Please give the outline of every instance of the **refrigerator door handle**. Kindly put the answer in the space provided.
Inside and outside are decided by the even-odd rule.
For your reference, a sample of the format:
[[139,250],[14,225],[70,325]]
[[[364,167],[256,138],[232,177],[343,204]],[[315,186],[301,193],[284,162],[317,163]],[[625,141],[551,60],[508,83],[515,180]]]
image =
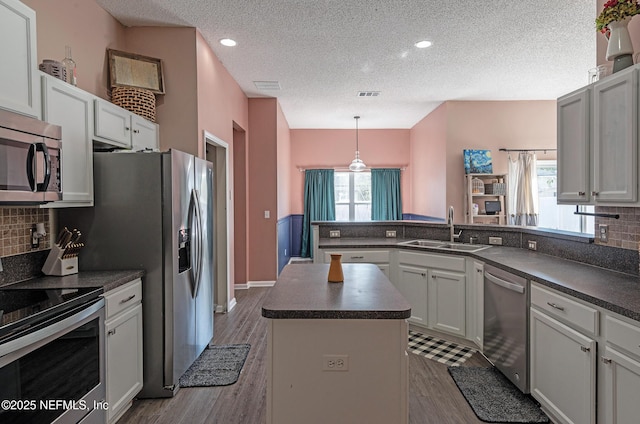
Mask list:
[[191,195],[192,214],[191,217],[192,221],[191,228],[194,233],[191,239],[193,240],[195,248],[195,254],[191,256],[196,260],[195,266],[190,267],[194,284],[192,294],[194,299],[197,295],[201,276],[202,266],[202,228],[199,197],[196,190],[193,188]]

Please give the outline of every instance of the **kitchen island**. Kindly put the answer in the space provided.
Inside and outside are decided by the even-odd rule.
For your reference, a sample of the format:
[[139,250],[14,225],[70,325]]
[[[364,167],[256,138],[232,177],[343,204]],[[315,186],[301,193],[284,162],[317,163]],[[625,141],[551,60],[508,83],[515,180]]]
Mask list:
[[267,423],[287,424],[292,423],[408,423],[408,364],[407,355],[408,325],[406,321],[411,312],[409,304],[374,264],[343,264],[344,283],[327,283],[329,264],[294,264],[286,266],[262,306],[262,315],[269,320],[268,332],[267,385]]

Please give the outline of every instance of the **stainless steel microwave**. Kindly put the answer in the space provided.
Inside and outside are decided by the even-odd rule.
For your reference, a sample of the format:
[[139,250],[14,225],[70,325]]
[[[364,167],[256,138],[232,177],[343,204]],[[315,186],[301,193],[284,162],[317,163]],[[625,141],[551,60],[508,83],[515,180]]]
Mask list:
[[0,109],[0,205],[7,204],[39,204],[62,199],[61,180],[61,127],[32,118]]

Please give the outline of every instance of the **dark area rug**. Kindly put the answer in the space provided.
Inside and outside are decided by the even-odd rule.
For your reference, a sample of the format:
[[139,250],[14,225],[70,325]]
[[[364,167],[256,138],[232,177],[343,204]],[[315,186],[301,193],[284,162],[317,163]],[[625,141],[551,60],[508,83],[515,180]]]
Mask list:
[[231,345],[212,346],[206,349],[201,354],[179,380],[180,387],[193,387],[222,386],[234,384],[237,381],[250,349],[250,344],[237,344]]
[[483,421],[494,423],[550,423],[549,419],[540,408],[536,401],[530,396],[522,393],[500,372],[494,368],[472,367],[448,367],[449,373],[478,418]]

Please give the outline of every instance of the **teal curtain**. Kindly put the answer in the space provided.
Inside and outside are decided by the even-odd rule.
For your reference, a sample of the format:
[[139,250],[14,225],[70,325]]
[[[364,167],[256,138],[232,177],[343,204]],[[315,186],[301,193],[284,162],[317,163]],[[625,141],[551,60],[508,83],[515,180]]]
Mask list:
[[371,212],[371,220],[402,220],[402,203],[401,196],[400,169],[379,168],[375,168],[371,170],[371,199],[372,203]]
[[301,253],[301,257],[313,257],[313,243],[311,229],[311,222],[316,221],[330,221],[335,220],[334,169],[315,169],[313,170],[306,170],[305,175],[304,208],[302,240]]

